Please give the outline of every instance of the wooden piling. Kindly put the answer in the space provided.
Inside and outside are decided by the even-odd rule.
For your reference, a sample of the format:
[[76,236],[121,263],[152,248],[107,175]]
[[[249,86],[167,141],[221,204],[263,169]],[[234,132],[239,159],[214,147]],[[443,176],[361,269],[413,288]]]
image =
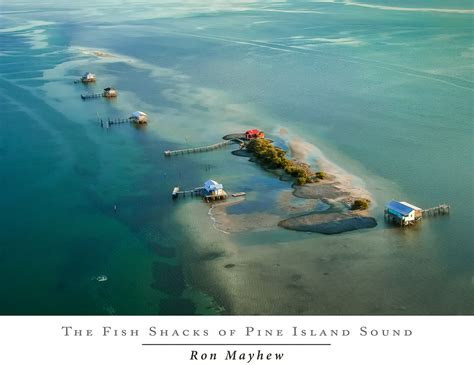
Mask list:
[[446,204],[441,204],[437,206],[431,208],[423,209],[422,213],[423,217],[427,216],[431,216],[444,215],[450,214],[450,206]]
[[83,100],[99,98],[103,97],[103,94],[81,94],[82,101]]
[[127,123],[129,123],[132,121],[128,118],[126,119],[122,118],[118,118],[112,119],[109,117],[108,116],[107,121],[103,122],[105,121],[97,115],[98,120],[103,128],[105,124],[106,129],[112,125]]

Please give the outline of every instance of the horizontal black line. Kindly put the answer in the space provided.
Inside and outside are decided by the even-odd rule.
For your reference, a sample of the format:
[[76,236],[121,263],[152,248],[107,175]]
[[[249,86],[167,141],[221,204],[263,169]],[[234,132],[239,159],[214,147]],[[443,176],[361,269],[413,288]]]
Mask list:
[[329,346],[332,344],[324,343],[264,343],[260,344],[250,343],[143,343],[142,346]]

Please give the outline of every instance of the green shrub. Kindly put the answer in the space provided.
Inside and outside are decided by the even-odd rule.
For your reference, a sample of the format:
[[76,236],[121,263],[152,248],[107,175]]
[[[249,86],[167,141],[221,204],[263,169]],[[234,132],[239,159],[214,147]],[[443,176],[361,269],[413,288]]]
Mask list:
[[351,209],[354,210],[364,210],[368,209],[369,205],[369,201],[365,199],[356,199],[353,203]]
[[297,185],[305,185],[307,183],[307,179],[304,177],[299,177],[296,181]]
[[265,139],[253,139],[246,144],[247,151],[252,153],[258,161],[269,168],[275,169],[282,168],[289,175],[297,178],[297,184],[302,185],[316,181],[325,177],[325,173],[321,172],[313,173],[309,165],[305,163],[291,160],[286,157],[287,151],[284,150],[278,147],[273,146],[271,142]]

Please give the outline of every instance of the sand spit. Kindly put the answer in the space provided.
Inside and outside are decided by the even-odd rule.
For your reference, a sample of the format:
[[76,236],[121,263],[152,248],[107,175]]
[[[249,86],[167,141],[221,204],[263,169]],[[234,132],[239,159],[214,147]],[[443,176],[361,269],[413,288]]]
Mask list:
[[[210,214],[216,229],[229,233],[234,233],[252,230],[256,231],[269,229],[279,226],[286,229],[327,234],[335,234],[355,230],[375,227],[377,223],[373,217],[368,217],[367,211],[353,211],[349,209],[355,199],[366,199],[373,202],[372,196],[362,187],[358,187],[353,183],[354,177],[330,161],[313,145],[299,138],[291,138],[287,130],[283,128],[280,131],[280,136],[287,141],[291,157],[299,161],[310,163],[313,159],[317,159],[317,167],[313,166],[314,171],[324,171],[327,175],[325,179],[318,182],[300,186],[293,184],[293,198],[288,198],[288,192],[282,192],[278,200],[279,214],[261,212],[241,214],[228,214],[225,206],[217,207]],[[263,167],[266,170],[274,174],[284,181],[295,181],[282,170],[269,170]],[[233,155],[250,158],[251,162],[256,162],[248,152],[243,150],[232,151]]]
[[294,190],[293,194],[297,197],[305,199],[321,199],[325,200],[338,201],[351,198],[351,193],[347,190],[345,190],[337,185],[334,176],[329,175],[325,180],[322,180],[316,183],[307,184],[302,186],[293,186]]
[[[353,182],[355,178],[327,159],[322,152],[313,145],[299,138],[288,139],[288,144],[292,157],[302,161],[309,162],[313,156],[317,156],[317,164],[319,169],[327,174],[326,178],[318,182],[300,186],[294,185],[294,196],[306,199],[318,199],[337,211],[329,214],[323,214],[319,212],[306,213],[280,221],[279,226],[287,229],[310,232],[316,232],[324,234],[335,234],[359,229],[372,228],[377,225],[375,218],[369,217],[367,211],[352,211],[350,208],[355,199],[363,199],[373,201],[371,194],[363,188],[355,186]],[[287,130],[282,136],[287,136]]]
[[214,227],[219,230],[228,233],[234,233],[246,231],[258,231],[270,229],[276,227],[281,219],[281,217],[277,215],[265,213],[235,214],[228,215],[223,207],[218,207],[213,209]]
[[320,199],[303,199],[296,197],[293,191],[289,190],[280,193],[278,199],[278,210],[283,213],[284,213],[286,217],[311,213],[319,212],[323,212],[331,209],[331,206]]
[[221,202],[213,203],[209,209],[208,213],[213,223],[213,227],[219,231],[228,234],[251,230],[254,231],[270,229],[275,227],[281,219],[280,216],[268,213],[230,214],[227,213],[226,208],[240,203],[244,202],[246,198],[230,198],[230,200]]
[[[352,199],[359,198],[366,199],[373,201],[371,194],[361,186],[361,181],[356,182],[357,178],[329,160],[317,147],[312,144],[297,137],[293,137],[287,141],[291,156],[297,159],[311,164],[311,160],[315,158],[318,169],[325,172],[328,176],[325,180],[321,181],[316,184],[310,184],[300,187],[295,186],[295,195],[305,198],[309,197],[313,198],[321,192],[321,189],[329,189],[328,185],[323,188],[323,184],[330,185],[334,192],[339,192],[341,196],[338,198],[343,198],[343,195]],[[312,191],[314,192],[312,196]]]
[[114,57],[113,55],[106,52],[100,51],[94,51],[93,54],[98,57]]

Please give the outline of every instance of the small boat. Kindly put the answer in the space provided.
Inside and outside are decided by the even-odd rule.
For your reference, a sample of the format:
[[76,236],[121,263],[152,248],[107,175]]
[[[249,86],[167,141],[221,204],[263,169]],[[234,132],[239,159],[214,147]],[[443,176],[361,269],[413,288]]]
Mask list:
[[108,277],[104,275],[99,275],[101,276],[96,277],[96,280],[99,282],[107,281],[108,279]]
[[237,193],[233,193],[232,196],[235,197],[245,196],[247,194],[244,192],[239,192]]

